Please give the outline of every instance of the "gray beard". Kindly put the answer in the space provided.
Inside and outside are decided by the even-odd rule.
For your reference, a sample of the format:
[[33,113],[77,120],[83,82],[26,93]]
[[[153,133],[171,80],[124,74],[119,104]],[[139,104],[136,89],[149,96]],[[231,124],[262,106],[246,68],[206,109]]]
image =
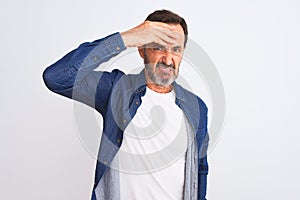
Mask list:
[[174,82],[176,78],[175,75],[173,75],[169,78],[163,78],[154,72],[154,73],[152,72],[150,64],[145,64],[145,70],[148,76],[151,80],[153,82],[159,85],[164,86],[165,86],[165,87],[170,85]]

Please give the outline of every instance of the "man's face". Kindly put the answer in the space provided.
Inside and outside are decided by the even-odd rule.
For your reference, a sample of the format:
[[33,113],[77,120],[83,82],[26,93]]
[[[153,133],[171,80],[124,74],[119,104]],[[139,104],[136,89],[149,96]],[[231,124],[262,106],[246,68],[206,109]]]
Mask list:
[[173,45],[163,46],[159,44],[153,43],[145,45],[145,48],[139,50],[141,55],[144,59],[145,67],[145,72],[146,78],[152,82],[162,86],[168,86],[172,84],[178,76],[179,66],[181,62],[184,49],[184,33],[182,28],[180,24],[176,24],[178,25],[171,25],[174,26],[174,31],[178,32],[178,33],[182,34],[182,37],[179,37],[176,44]]

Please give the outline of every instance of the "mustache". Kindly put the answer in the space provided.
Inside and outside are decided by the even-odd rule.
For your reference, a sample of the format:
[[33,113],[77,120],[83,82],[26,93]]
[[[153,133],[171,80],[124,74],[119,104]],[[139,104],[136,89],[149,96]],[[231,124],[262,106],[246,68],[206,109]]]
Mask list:
[[162,67],[175,69],[175,68],[174,64],[170,64],[168,65],[162,62],[158,62],[156,65],[156,68]]

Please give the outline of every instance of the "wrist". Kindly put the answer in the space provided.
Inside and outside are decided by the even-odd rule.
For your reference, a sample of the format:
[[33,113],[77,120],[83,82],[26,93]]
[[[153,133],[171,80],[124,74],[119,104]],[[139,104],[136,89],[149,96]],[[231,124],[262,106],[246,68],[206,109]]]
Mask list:
[[121,32],[120,34],[122,39],[125,46],[126,47],[130,47],[128,35],[127,36],[126,32]]

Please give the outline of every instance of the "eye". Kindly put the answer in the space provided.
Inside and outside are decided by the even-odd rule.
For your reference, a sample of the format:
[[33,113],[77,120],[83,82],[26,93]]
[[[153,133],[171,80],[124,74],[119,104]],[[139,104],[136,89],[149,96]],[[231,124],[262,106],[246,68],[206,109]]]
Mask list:
[[172,52],[179,53],[182,51],[180,47],[174,47],[173,50],[174,51]]

